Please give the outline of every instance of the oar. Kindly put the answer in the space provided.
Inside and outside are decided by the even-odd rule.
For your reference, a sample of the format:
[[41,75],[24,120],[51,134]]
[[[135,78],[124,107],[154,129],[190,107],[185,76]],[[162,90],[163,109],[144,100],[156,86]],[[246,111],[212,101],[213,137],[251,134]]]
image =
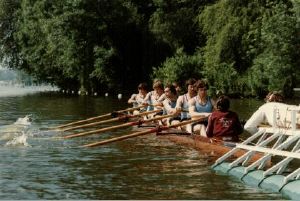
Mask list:
[[151,129],[144,131],[137,132],[130,134],[118,137],[117,137],[110,139],[97,142],[84,145],[82,146],[85,147],[93,147],[102,145],[107,144],[113,142],[120,141],[126,139],[131,138],[148,134],[163,131],[161,130],[166,130],[170,128],[174,128],[188,124],[199,121],[203,121],[202,120],[207,117],[200,117],[202,118],[190,120],[181,122],[177,124],[166,126],[162,126]]
[[135,107],[117,111],[94,117],[89,118],[84,120],[81,120],[65,124],[55,127],[50,128],[48,128],[52,130],[53,129],[59,129],[64,128],[66,127],[75,125],[85,123],[91,121],[98,120],[104,118],[110,117],[114,115],[115,114],[124,112],[128,112],[140,109],[140,108],[147,107],[143,105],[141,106]]
[[97,122],[81,125],[76,126],[63,129],[59,130],[63,132],[65,131],[76,130],[76,129],[89,127],[102,124],[116,122],[116,121],[129,120],[127,119],[136,117],[140,116],[143,116],[154,113],[160,112],[162,110],[152,110],[154,111],[143,112],[138,114],[132,115],[125,115],[123,116],[110,119]]
[[71,134],[63,137],[66,139],[78,137],[89,135],[97,133],[98,134],[102,132],[104,132],[116,129],[127,127],[138,125],[149,122],[159,120],[177,115],[178,114],[168,114],[170,115],[165,115],[156,117],[149,119],[136,121],[134,122],[130,122],[119,125],[117,125],[105,128],[98,129],[90,131],[83,132],[74,134]]

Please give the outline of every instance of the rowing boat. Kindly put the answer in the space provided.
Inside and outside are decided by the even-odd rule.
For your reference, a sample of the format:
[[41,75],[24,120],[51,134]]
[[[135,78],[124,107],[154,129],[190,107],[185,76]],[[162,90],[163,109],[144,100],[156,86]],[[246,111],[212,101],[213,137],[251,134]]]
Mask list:
[[[235,143],[227,142],[216,141],[199,135],[191,134],[187,135],[175,134],[160,134],[159,133],[158,138],[162,138],[167,139],[177,144],[183,145],[185,146],[194,148],[198,150],[202,153],[205,154],[209,154],[209,155],[218,157],[224,155],[234,147],[235,147]],[[240,151],[235,153],[234,157],[239,157],[245,153],[244,151]],[[253,159],[259,159],[262,155],[258,155]]]
[[[294,159],[300,159],[300,131],[296,130],[296,126],[292,126],[293,130],[282,130],[282,128],[272,128],[270,129],[264,128],[244,141],[240,143],[230,143],[218,140],[208,138],[198,135],[175,129],[184,125],[190,124],[203,119],[185,121],[171,126],[160,126],[154,123],[144,125],[145,121],[140,121],[144,124],[126,124],[121,127],[127,126],[138,125],[140,126],[133,127],[133,131],[138,131],[131,134],[85,145],[82,147],[94,147],[138,136],[155,133],[157,134],[157,139],[166,139],[178,144],[183,145],[197,149],[202,153],[217,157],[222,156],[216,160],[212,168],[215,171],[236,176],[247,183],[253,183],[258,186],[269,189],[281,192],[289,197],[293,199],[300,196],[300,169],[298,164],[291,172],[285,172],[290,162]],[[270,162],[273,155],[285,158],[277,163],[274,161]],[[152,117],[151,121],[158,120]]]
[[[205,137],[197,134],[189,133],[188,132],[176,129],[169,129],[168,131],[156,133],[157,134],[157,138],[158,140],[162,139],[166,139],[174,143],[188,147],[191,147],[200,151],[201,153],[206,154],[210,156],[214,159],[215,159],[225,154],[231,150],[235,147],[236,143],[217,140]],[[144,130],[155,126],[155,124],[152,124],[148,125],[144,125],[140,127],[135,127],[134,130]],[[234,153],[233,157],[231,157],[232,160],[245,154],[246,152],[242,150],[241,150]],[[251,160],[253,161],[257,160],[262,157],[262,154],[256,154]]]
[[[288,163],[292,160],[296,158],[300,159],[299,151],[300,153],[300,133],[298,134],[294,133],[294,136],[288,132],[284,133],[280,133],[266,137],[266,140],[264,133],[270,133],[270,129],[261,129],[259,133],[255,134],[259,137],[262,136],[256,144],[249,145],[254,140],[256,136],[252,136],[243,142],[242,143],[238,143],[233,147],[234,143],[229,143],[211,140],[205,137],[176,130],[171,130],[164,133],[157,133],[158,140],[159,138],[167,139],[177,144],[195,148],[204,154],[217,157],[221,156],[212,167],[213,170],[219,173],[231,175],[240,179],[248,185],[256,186],[276,192],[281,192],[284,197],[291,199],[299,199],[300,193],[300,171],[299,164],[287,172],[286,173]],[[283,144],[272,149],[260,147],[261,145],[265,145],[275,139],[281,139],[281,135],[289,135],[294,137],[287,138],[286,141],[282,141]],[[270,158],[273,154],[285,156],[288,157],[278,163],[273,163]],[[288,146],[290,143],[293,147],[292,152],[284,151],[280,151],[280,147]],[[263,167],[261,168],[253,169],[254,165]],[[257,147],[258,151],[250,151],[256,149]],[[226,161],[220,159],[225,157]],[[275,175],[274,172],[278,172]]]

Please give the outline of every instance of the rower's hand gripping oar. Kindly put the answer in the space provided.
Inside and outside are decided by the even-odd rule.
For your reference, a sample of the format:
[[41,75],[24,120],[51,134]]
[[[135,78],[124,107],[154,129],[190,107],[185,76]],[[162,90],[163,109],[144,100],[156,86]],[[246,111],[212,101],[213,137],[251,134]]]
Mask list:
[[140,108],[147,107],[143,105],[142,106],[134,107],[135,108],[130,108],[122,110],[116,111],[102,115],[94,117],[89,118],[84,120],[81,120],[65,124],[56,127],[48,128],[52,130],[58,129],[61,129],[67,127],[84,123],[91,121],[99,120],[99,119],[111,117],[115,118],[116,117],[121,114],[125,112],[129,112],[140,109]]
[[93,134],[98,134],[102,132],[105,132],[111,130],[127,127],[132,126],[138,126],[148,122],[159,120],[166,118],[175,116],[177,114],[171,114],[169,115],[165,115],[156,117],[149,119],[142,120],[142,119],[138,121],[125,123],[120,125],[113,126],[106,128],[97,129],[95,130],[78,133],[68,135],[63,137],[63,138],[67,139],[71,138],[80,137]]
[[81,125],[76,126],[63,129],[59,130],[63,132],[65,131],[76,130],[76,129],[90,127],[107,123],[110,123],[118,121],[126,121],[131,118],[142,116],[143,116],[154,113],[161,111],[162,110],[152,110],[154,111],[150,111],[137,114],[133,115],[123,115],[123,116],[110,119],[97,122]]
[[122,140],[131,138],[148,134],[159,132],[163,130],[166,130],[170,128],[175,128],[181,126],[199,121],[203,121],[202,120],[207,117],[202,117],[202,118],[185,121],[173,125],[165,126],[160,126],[156,128],[151,129],[144,131],[137,132],[130,134],[118,137],[117,137],[110,139],[97,142],[84,145],[82,146],[85,147],[93,147],[102,145],[107,144],[113,142],[120,141]]

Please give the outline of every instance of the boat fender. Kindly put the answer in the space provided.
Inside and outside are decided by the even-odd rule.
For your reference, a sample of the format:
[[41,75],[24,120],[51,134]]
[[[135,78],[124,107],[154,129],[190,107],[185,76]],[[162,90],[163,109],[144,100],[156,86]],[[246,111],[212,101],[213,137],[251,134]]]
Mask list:
[[259,185],[264,178],[263,174],[264,172],[263,170],[259,170],[253,169],[255,170],[252,170],[246,173],[242,180],[243,181],[248,184],[252,186],[259,186]]
[[282,190],[289,182],[284,183],[281,187],[280,187],[278,191],[281,192]]
[[[270,176],[273,176],[271,175],[267,175],[266,177],[265,175],[263,179],[262,177],[262,180],[258,183],[258,187],[260,187],[260,186],[264,181],[266,179]],[[281,186],[281,188],[282,188],[282,187]],[[279,189],[279,191],[280,191],[280,190]]]
[[[257,170],[254,169],[249,171],[248,171],[242,175],[241,180],[244,181],[244,178],[250,173]],[[258,186],[260,186],[260,185],[266,177],[264,178],[262,178],[260,182],[259,180]]]

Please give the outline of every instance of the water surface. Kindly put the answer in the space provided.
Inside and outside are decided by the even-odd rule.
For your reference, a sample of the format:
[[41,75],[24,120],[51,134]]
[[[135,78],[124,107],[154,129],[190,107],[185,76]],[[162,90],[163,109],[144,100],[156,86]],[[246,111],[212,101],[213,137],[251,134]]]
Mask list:
[[[149,135],[130,139],[95,148],[80,148],[81,145],[99,140],[126,134],[131,132],[130,128],[113,131],[98,135],[67,140],[57,139],[63,134],[47,130],[47,128],[72,121],[127,108],[126,97],[122,100],[112,97],[90,97],[64,96],[54,93],[38,93],[20,96],[0,97],[0,126],[0,135],[5,137],[9,128],[4,126],[13,124],[18,118],[30,115],[33,119],[32,125],[19,132],[13,133],[12,137],[0,138],[0,199],[148,199],[269,199],[283,199],[280,194],[245,185],[245,184],[233,177],[225,175],[218,175],[211,170],[212,158],[193,149],[175,144],[167,140],[159,139],[154,135]],[[262,102],[254,100],[233,100],[232,105],[233,109],[239,112],[241,118],[247,119]],[[15,142],[8,145],[7,142]]]

